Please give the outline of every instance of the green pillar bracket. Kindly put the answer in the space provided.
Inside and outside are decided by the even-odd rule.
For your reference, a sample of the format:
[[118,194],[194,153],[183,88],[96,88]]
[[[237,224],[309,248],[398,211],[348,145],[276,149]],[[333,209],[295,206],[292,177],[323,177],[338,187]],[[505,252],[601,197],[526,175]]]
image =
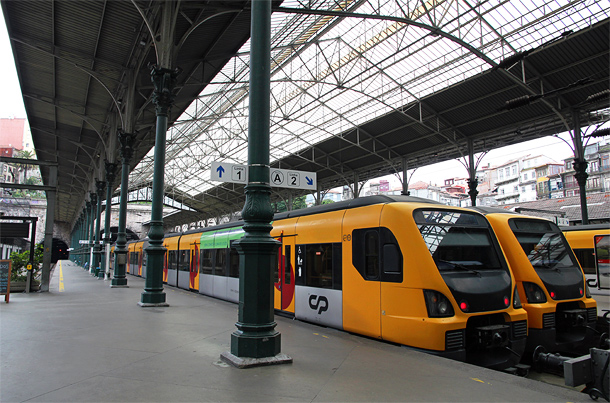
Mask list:
[[110,288],[128,288],[126,274],[127,254],[128,252],[126,244],[127,243],[126,232],[127,200],[128,188],[128,182],[130,166],[130,160],[133,154],[133,145],[135,141],[135,135],[131,133],[127,133],[123,130],[119,130],[118,135],[121,148],[122,165],[121,178],[121,187],[119,217],[117,237],[115,248],[114,272]]
[[105,189],[106,183],[103,181],[96,180],[97,199],[96,220],[95,238],[94,253],[94,276],[99,278],[101,269],[101,254],[102,256],[100,243],[101,239],[100,237],[101,227],[101,203],[103,194]]
[[240,256],[239,273],[239,305],[237,329],[231,336],[231,351],[221,353],[221,359],[239,368],[286,363],[292,362],[291,358],[281,352],[281,334],[275,330],[273,282],[272,274],[277,261],[277,254],[279,243],[270,236],[272,226],[273,212],[270,200],[271,188],[269,184],[269,148],[270,134],[269,123],[270,101],[270,32],[271,0],[261,0],[252,2],[251,51],[248,157],[249,181],[245,189],[246,199],[242,214],[245,223],[243,227],[245,235],[235,243]]
[[163,244],[164,233],[163,226],[164,168],[165,160],[166,133],[168,122],[168,114],[175,98],[174,89],[179,69],[172,70],[152,65],[151,72],[151,78],[155,88],[153,95],[153,102],[156,106],[157,121],[156,126],[156,135],[154,157],[154,168],[152,190],[152,199],[150,227],[148,234],[149,245],[146,249],[147,257],[147,270],[145,284],[145,290],[141,295],[139,305],[144,307],[167,306],[166,295],[163,290],[163,267],[165,251]]

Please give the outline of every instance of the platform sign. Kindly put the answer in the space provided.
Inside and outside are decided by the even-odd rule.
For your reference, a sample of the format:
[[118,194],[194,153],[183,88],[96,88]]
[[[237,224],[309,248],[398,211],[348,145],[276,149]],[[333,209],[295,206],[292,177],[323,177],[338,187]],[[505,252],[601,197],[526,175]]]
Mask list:
[[303,171],[289,170],[273,168],[270,171],[270,185],[273,187],[291,188],[298,189],[317,190],[317,177],[316,173]]
[[0,295],[5,295],[5,302],[7,303],[9,302],[10,290],[11,265],[11,260],[0,260]]
[[[275,187],[289,188],[298,189],[317,190],[317,174],[313,172],[290,170],[273,168],[270,171],[270,186]],[[247,184],[248,176],[247,166],[229,163],[219,162],[214,161],[211,165],[211,175],[210,179],[216,181],[238,183]]]
[[247,167],[244,165],[220,162],[214,161],[211,165],[211,180],[225,182],[239,183],[243,184],[247,184],[248,174]]

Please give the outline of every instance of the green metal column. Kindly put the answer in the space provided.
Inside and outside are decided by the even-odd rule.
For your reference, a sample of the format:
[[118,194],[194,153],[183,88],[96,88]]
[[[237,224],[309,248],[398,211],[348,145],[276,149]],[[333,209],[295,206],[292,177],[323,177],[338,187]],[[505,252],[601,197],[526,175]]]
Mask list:
[[97,180],[96,179],[97,198],[96,221],[95,237],[94,252],[94,271],[92,274],[97,277],[100,270],[101,252],[100,238],[101,224],[101,203],[104,190],[105,186],[105,182]]
[[277,261],[278,243],[270,235],[273,212],[270,201],[271,188],[269,184],[270,100],[270,32],[271,0],[258,0],[252,2],[249,122],[248,155],[249,180],[245,188],[246,200],[242,213],[245,235],[235,243],[240,256],[239,279],[239,305],[237,329],[231,336],[231,351],[222,353],[222,359],[240,368],[293,362],[291,358],[281,353],[281,334],[275,330],[272,274]]
[[474,160],[474,147],[472,139],[468,139],[468,151],[469,161],[468,168],[469,176],[468,183],[469,189],[468,193],[470,196],[471,202],[471,206],[476,206],[476,198],[479,193],[477,189],[478,183],[476,176],[476,168]]
[[119,131],[119,141],[121,145],[122,165],[121,180],[120,206],[117,239],[115,246],[115,264],[113,277],[110,287],[115,288],[128,288],[126,274],[127,253],[126,224],[127,210],[128,182],[130,166],[129,165],[133,152],[133,145],[135,138],[133,134]]
[[95,238],[94,237],[95,220],[97,204],[97,194],[94,192],[90,192],[91,207],[89,237],[88,241],[89,251],[88,261],[89,263],[89,273],[94,275],[94,258],[93,260],[94,242]]
[[582,225],[586,225],[589,223],[587,202],[586,199],[586,186],[588,177],[588,173],[586,171],[588,164],[584,156],[584,148],[582,142],[582,137],[578,110],[573,110],[574,133],[573,137],[575,153],[575,157],[573,163],[573,167],[575,171],[574,175],[579,186],[579,191],[581,210]]
[[111,237],[110,223],[111,213],[112,185],[115,178],[116,170],[116,164],[105,160],[106,186],[106,203],[105,207],[104,244],[101,269],[98,277],[104,279],[106,272],[110,270],[106,265],[106,249],[110,249]]
[[153,102],[156,106],[156,116],[157,114],[153,181],[152,188],[151,225],[148,233],[149,245],[146,249],[147,257],[147,270],[145,284],[145,290],[141,295],[141,300],[138,304],[143,307],[156,306],[169,306],[166,302],[166,295],[163,290],[163,266],[165,250],[162,243],[164,234],[163,223],[164,173],[166,136],[169,110],[173,104],[174,96],[174,88],[178,71],[164,68],[154,65],[151,70],[152,80],[155,88],[153,96]]

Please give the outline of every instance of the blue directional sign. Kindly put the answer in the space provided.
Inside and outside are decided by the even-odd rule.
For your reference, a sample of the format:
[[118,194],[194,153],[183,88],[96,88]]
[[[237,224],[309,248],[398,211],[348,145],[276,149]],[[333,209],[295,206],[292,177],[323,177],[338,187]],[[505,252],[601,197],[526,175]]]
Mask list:
[[271,168],[270,173],[270,184],[272,187],[276,187],[300,189],[317,190],[316,173],[311,172],[291,170]]
[[[270,178],[269,182],[271,187],[277,187],[299,189],[317,190],[317,175],[313,172],[291,170],[272,168],[270,171]],[[211,165],[211,175],[210,179],[214,181],[229,182],[247,184],[248,174],[247,165],[241,165],[214,161]]]
[[247,170],[245,165],[234,164],[221,162],[212,162],[211,167],[211,180],[225,182],[229,182],[247,184]]

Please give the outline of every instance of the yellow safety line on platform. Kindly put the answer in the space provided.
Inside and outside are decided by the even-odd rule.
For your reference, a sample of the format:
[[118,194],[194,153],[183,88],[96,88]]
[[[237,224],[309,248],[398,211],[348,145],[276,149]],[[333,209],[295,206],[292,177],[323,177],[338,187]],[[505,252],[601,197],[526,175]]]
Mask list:
[[60,260],[59,263],[59,292],[64,292],[64,284],[63,277],[62,264]]

